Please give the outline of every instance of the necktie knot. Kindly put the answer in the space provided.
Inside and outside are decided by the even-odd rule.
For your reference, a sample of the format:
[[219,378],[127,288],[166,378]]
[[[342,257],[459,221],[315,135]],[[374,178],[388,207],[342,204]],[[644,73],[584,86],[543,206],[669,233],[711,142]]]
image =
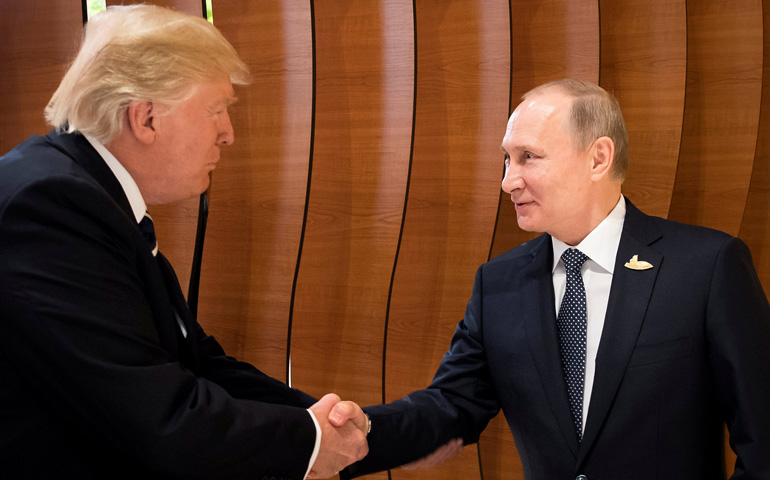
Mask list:
[[585,262],[588,258],[585,254],[577,249],[568,249],[564,251],[561,257],[567,271],[574,273],[579,272]]
[[158,246],[157,239],[155,234],[154,225],[151,217],[148,212],[145,212],[145,215],[139,223],[139,227],[143,235],[151,250],[153,256],[156,256],[158,251]]

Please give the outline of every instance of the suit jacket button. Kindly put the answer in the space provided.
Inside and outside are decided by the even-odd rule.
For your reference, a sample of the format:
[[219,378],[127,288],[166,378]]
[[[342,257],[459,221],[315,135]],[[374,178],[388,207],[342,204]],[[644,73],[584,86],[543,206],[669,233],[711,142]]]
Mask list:
[[584,475],[581,474],[576,477],[576,480],[588,480],[588,477]]

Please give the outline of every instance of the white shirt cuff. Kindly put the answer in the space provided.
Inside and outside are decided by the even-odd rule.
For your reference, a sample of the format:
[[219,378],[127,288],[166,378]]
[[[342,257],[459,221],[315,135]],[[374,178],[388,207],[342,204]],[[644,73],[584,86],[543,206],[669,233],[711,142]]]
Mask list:
[[306,479],[309,474],[311,469],[314,464],[319,452],[320,448],[322,432],[319,424],[313,413],[309,409],[307,410],[311,417],[315,426],[316,430],[316,438],[313,452],[310,458],[305,477]]

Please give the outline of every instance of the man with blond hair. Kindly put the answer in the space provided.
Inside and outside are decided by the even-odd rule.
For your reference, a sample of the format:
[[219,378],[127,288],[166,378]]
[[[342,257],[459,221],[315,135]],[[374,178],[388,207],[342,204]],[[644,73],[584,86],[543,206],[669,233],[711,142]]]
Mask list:
[[515,205],[518,225],[524,230],[546,233],[495,258],[479,268],[470,302],[430,387],[391,404],[365,408],[372,421],[369,456],[348,468],[345,478],[403,464],[446,445],[419,464],[427,467],[466,444],[475,443],[491,418],[502,409],[512,432],[527,480],[714,480],[726,478],[723,429],[726,422],[737,459],[733,479],[770,479],[770,308],[753,266],[749,250],[741,240],[714,230],[643,215],[620,191],[627,165],[627,134],[618,102],[596,84],[566,79],[531,90],[511,115],[501,146],[506,167],[502,187]]
[[[206,335],[188,308],[170,265],[158,250],[147,207],[192,197],[206,190],[221,149],[235,141],[227,107],[234,101],[233,86],[249,82],[248,69],[219,31],[205,20],[153,6],[112,7],[89,20],[80,51],[46,109],[46,118],[55,129],[44,137],[32,136],[0,159],[0,437],[0,477],[11,479],[134,479],[167,478],[202,479],[294,479],[327,477],[366,454],[366,423],[360,408],[331,394],[318,401],[226,355],[214,338]],[[352,416],[356,420],[335,427],[328,422],[332,407],[343,420]]]

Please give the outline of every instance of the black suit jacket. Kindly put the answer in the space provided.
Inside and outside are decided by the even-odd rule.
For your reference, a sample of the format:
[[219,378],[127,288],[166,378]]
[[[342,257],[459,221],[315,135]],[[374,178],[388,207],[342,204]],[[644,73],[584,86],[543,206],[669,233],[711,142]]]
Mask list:
[[[452,438],[463,437],[466,444],[475,442],[491,418],[502,408],[512,431],[527,480],[571,480],[582,474],[593,480],[723,479],[723,424],[729,425],[732,448],[738,456],[734,479],[770,479],[770,309],[744,243],[723,233],[646,216],[629,202],[614,272],[605,323],[597,355],[595,377],[582,444],[575,433],[559,354],[551,270],[553,258],[550,236],[543,235],[496,258],[479,268],[470,302],[431,386],[388,405],[367,408],[373,423],[368,457],[348,470],[354,476],[394,466],[419,458]],[[654,265],[651,270],[632,270],[623,266],[633,255]]]
[[[17,479],[214,478],[303,478],[315,439],[315,426],[305,409],[316,400],[265,375],[252,366],[227,357],[215,339],[206,335],[189,311],[171,266],[161,254],[154,258],[140,232],[122,188],[103,160],[81,135],[49,133],[46,137],[32,137],[0,159],[0,477]],[[175,316],[175,309],[185,323],[188,337],[182,337]]]

